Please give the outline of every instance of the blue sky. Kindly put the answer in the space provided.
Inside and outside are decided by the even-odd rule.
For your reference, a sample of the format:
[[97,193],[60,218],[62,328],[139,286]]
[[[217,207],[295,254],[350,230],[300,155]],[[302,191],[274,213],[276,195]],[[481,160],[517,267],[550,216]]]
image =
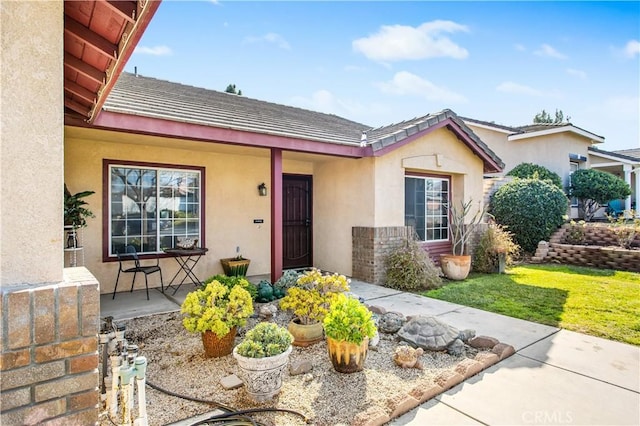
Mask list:
[[386,125],[449,108],[459,115],[511,126],[530,124],[536,112],[562,110],[576,126],[605,137],[601,150],[640,148],[640,2],[414,2],[331,1],[315,2],[176,1],[164,0],[125,68],[132,73],[135,65],[141,75],[222,91],[232,82],[247,97],[329,113],[375,127]]

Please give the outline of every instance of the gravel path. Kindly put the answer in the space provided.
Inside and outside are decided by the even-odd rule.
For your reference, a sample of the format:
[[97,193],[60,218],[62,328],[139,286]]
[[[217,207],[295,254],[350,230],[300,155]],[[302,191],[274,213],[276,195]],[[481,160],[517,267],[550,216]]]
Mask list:
[[[467,346],[467,355],[456,357],[443,353],[428,353],[422,357],[424,369],[403,369],[396,366],[391,355],[398,345],[394,335],[382,334],[377,350],[370,350],[362,372],[351,374],[335,373],[328,357],[325,343],[321,342],[308,348],[294,347],[289,361],[310,360],[313,367],[309,373],[296,376],[286,375],[280,394],[271,403],[257,404],[249,399],[244,389],[226,390],[219,384],[221,377],[237,373],[238,367],[232,355],[220,358],[205,358],[200,335],[189,333],[182,327],[180,313],[169,313],[126,321],[128,343],[139,344],[140,354],[148,358],[147,381],[177,394],[218,402],[238,410],[257,407],[274,407],[296,410],[310,419],[310,424],[321,426],[330,425],[349,425],[358,414],[375,407],[388,412],[388,401],[395,396],[405,394],[417,386],[430,386],[441,372],[452,370],[465,357],[473,358],[478,351]],[[147,387],[147,411],[150,426],[164,425],[211,411],[213,406],[171,396]],[[255,414],[254,419],[266,425],[305,425],[302,417],[289,414]],[[278,312],[272,320],[283,326],[292,318],[287,312]],[[239,333],[235,344],[239,343],[246,329],[254,325],[257,319],[252,319]],[[113,425],[104,413],[100,425]]]

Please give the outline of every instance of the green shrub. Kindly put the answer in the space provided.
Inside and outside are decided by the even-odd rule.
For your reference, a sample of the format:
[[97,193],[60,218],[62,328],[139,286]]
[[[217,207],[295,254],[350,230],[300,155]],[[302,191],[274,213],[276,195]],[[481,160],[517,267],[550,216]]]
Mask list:
[[585,243],[586,235],[586,225],[585,221],[581,220],[577,222],[573,220],[571,220],[565,234],[564,241],[566,243],[574,245],[582,245]]
[[508,228],[517,244],[526,252],[533,253],[541,240],[548,240],[552,233],[563,223],[568,207],[568,199],[560,188],[546,181],[534,179],[517,179],[502,186],[493,196],[491,202],[491,212],[498,223]]
[[556,173],[540,165],[529,163],[522,163],[517,166],[507,173],[507,176],[511,176],[519,178],[530,178],[549,181],[556,186],[561,189],[563,188],[561,177]]
[[402,246],[392,251],[386,260],[386,286],[392,288],[402,290],[424,290],[438,288],[441,284],[440,269],[435,265],[429,256],[428,251],[420,246],[414,239],[408,239]]
[[615,216],[607,216],[610,223],[611,229],[616,238],[617,244],[620,247],[627,249],[631,249],[636,235],[640,234],[640,219],[634,218],[636,213],[633,210],[629,211],[629,216],[634,219],[627,219],[623,216],[613,217]]
[[598,170],[592,169],[581,169],[574,172],[571,176],[571,184],[569,187],[569,195],[577,198],[579,207],[583,214],[585,220],[589,222],[600,207],[605,205],[612,200],[625,198],[630,195],[631,191],[630,186],[623,180],[612,174]]
[[492,221],[489,222],[487,230],[483,233],[478,244],[475,248],[472,265],[474,271],[486,273],[493,273],[498,270],[499,262],[499,254],[504,253],[506,262],[506,266],[512,265],[514,257],[518,255],[520,248],[513,240],[513,235],[502,226]]
[[207,287],[205,286],[215,280],[227,287],[230,291],[234,286],[239,285],[243,288],[248,291],[254,301],[257,297],[258,293],[256,285],[248,281],[246,277],[240,276],[229,276],[222,274],[217,274],[219,275],[212,276],[206,279],[202,285],[202,288]]

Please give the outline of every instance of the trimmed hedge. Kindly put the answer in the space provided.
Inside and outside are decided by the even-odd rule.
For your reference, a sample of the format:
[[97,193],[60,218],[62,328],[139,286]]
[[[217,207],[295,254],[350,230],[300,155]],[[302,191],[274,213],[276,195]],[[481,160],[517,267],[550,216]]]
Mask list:
[[495,218],[496,222],[506,227],[513,235],[515,241],[525,252],[534,253],[539,241],[543,240],[547,241],[553,232],[564,223],[563,216],[567,214],[568,204],[568,199],[560,188],[546,181],[535,179],[516,179],[502,187],[491,198],[491,213]]
[[542,180],[548,180],[561,189],[563,188],[561,177],[556,173],[538,164],[526,163],[522,163],[517,166],[507,173],[507,176],[511,176],[519,178],[536,178]]

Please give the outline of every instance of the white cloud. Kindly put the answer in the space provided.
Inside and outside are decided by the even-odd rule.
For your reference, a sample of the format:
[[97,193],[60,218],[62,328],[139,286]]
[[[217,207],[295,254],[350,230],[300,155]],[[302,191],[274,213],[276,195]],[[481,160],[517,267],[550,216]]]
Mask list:
[[347,99],[341,99],[337,97],[331,92],[325,89],[321,89],[313,92],[310,98],[299,96],[293,97],[290,101],[292,105],[296,105],[303,108],[315,111],[319,111],[324,113],[333,114],[344,117],[357,115],[362,113],[365,109],[360,103],[351,101]]
[[581,80],[586,81],[587,79],[587,75],[584,71],[571,68],[567,68],[569,69],[566,69],[567,74],[574,76],[580,79]]
[[624,52],[625,56],[629,58],[634,58],[635,56],[640,54],[640,41],[636,40],[631,40],[625,45]]
[[134,50],[134,54],[135,53],[158,56],[165,56],[172,55],[172,50],[167,46],[162,45],[150,47],[137,45]]
[[252,36],[247,37],[243,40],[247,43],[259,43],[263,42],[270,43],[274,44],[280,48],[287,50],[291,48],[288,42],[280,35],[276,33],[268,33],[261,36],[256,37]]
[[528,86],[509,81],[502,83],[495,88],[501,92],[520,95],[533,96],[542,96],[545,94],[541,91]]
[[438,20],[425,23],[417,27],[398,25],[382,26],[378,32],[368,37],[357,39],[352,42],[353,49],[363,54],[369,59],[380,61],[416,60],[437,57],[451,57],[457,59],[465,59],[468,55],[468,51],[450,40],[444,33],[469,32],[467,27],[451,21]]
[[557,59],[565,59],[568,57],[567,56],[561,53],[551,46],[547,44],[542,44],[540,48],[534,52],[536,55],[545,57],[549,57]]
[[439,101],[449,103],[464,103],[468,100],[463,96],[457,93],[451,91],[445,87],[439,87],[431,82],[416,75],[405,71],[402,71],[395,74],[392,80],[388,82],[380,82],[375,85],[384,93],[396,95],[407,95],[421,97],[431,101]]
[[520,51],[526,51],[526,49],[524,45],[518,43],[514,45],[515,50]]

